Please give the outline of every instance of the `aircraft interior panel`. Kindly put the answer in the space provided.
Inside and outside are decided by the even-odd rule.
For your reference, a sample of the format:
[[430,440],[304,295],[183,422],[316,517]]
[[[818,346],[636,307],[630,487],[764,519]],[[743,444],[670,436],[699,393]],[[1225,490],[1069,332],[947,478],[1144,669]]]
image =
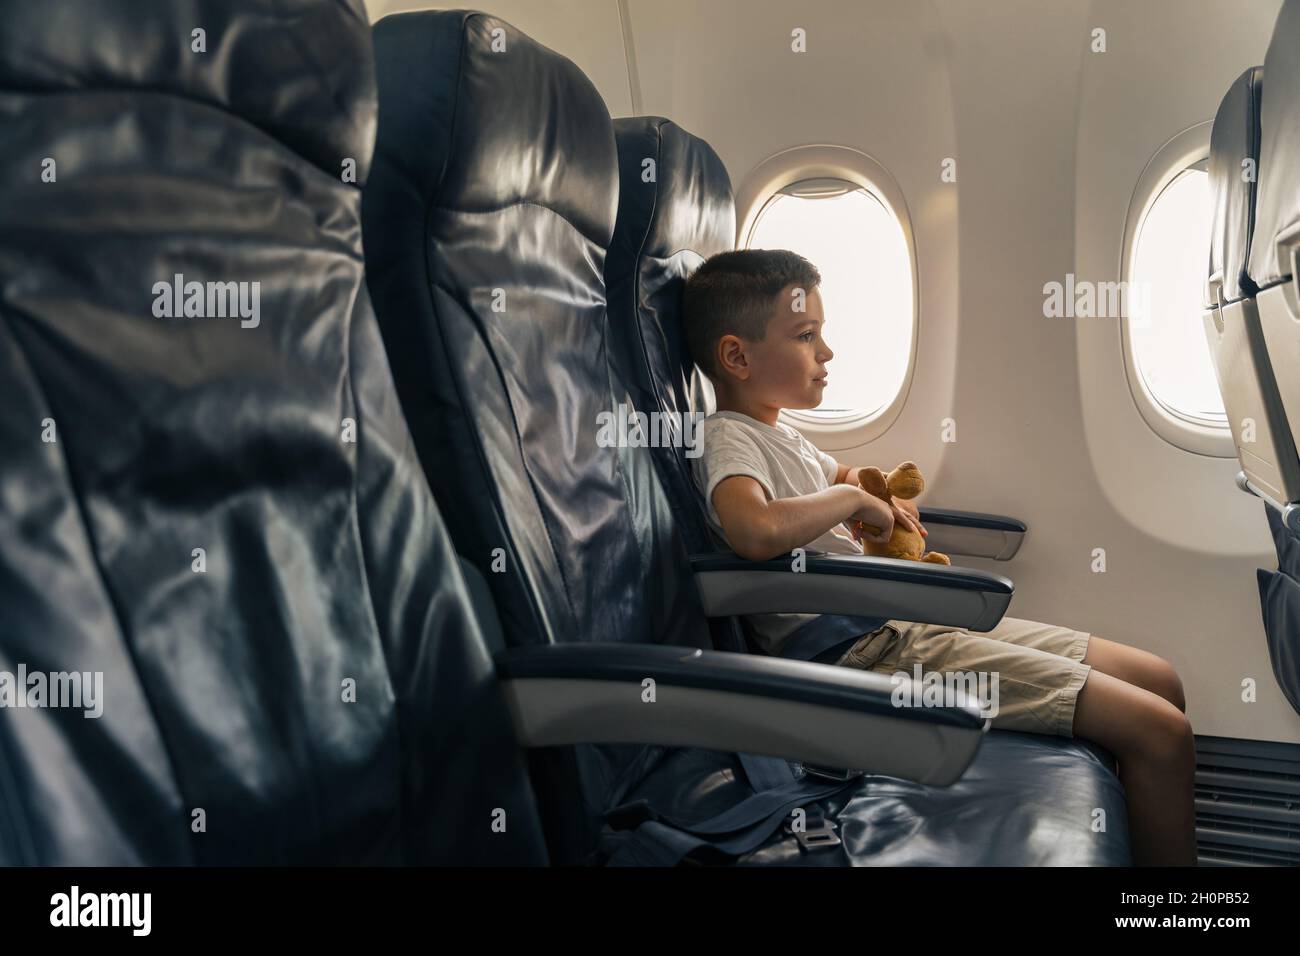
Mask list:
[[[416,928],[434,905],[489,890],[459,871],[525,869],[520,893],[550,919],[579,894],[631,892],[615,877],[589,887],[592,868],[691,868],[743,895],[734,872],[860,871],[925,921],[939,892],[967,919],[1060,921],[1061,892],[1083,900],[1083,923],[1109,928],[1151,911],[1179,926],[1245,926],[1285,907],[1268,875],[1300,856],[1300,0],[488,0],[479,8],[415,0],[0,0],[0,880],[0,911],[24,928],[105,927],[184,939],[228,905],[260,913],[319,888],[332,910],[305,930],[373,931],[358,915],[406,899],[392,923]],[[939,882],[947,867],[987,869],[976,899]],[[833,911],[863,889],[830,872],[817,891]],[[373,881],[352,868],[418,868]],[[811,907],[806,882],[779,891]]]

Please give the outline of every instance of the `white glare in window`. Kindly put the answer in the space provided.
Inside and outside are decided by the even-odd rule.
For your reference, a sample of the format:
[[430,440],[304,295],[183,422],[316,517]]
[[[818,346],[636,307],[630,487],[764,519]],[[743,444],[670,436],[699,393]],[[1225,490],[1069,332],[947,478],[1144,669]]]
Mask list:
[[1135,308],[1128,326],[1135,364],[1152,396],[1171,413],[1205,424],[1226,426],[1226,417],[1202,323],[1204,286],[1209,252],[1212,206],[1207,173],[1191,168],[1179,174],[1158,196],[1141,224],[1135,244],[1131,278],[1136,288],[1147,282],[1146,296],[1134,296],[1134,302],[1149,301],[1149,311]]
[[761,211],[749,239],[749,248],[789,249],[812,261],[822,276],[821,292],[825,314],[824,338],[836,357],[828,364],[829,382],[820,407],[810,414],[833,417],[853,412],[875,414],[893,402],[906,380],[913,337],[914,306],[910,255],[902,228],[891,212],[869,192],[844,182],[844,191],[829,196],[807,197],[780,193]]

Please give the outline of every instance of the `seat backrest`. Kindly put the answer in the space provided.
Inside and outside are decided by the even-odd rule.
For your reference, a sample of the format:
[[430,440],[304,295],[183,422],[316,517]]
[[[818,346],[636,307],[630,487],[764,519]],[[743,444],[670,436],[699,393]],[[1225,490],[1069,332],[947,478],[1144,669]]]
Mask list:
[[1255,489],[1276,502],[1300,491],[1300,470],[1265,348],[1254,296],[1257,290],[1248,269],[1256,209],[1260,146],[1260,106],[1265,70],[1257,66],[1243,72],[1227,91],[1216,113],[1211,139],[1209,178],[1214,205],[1203,322],[1231,431],[1244,474]]
[[[1259,181],[1248,271],[1259,291],[1256,297],[1264,347],[1275,379],[1276,396],[1288,424],[1285,435],[1290,443],[1289,462],[1295,467],[1289,482],[1281,491],[1280,504],[1284,507],[1300,502],[1300,464],[1296,463],[1295,450],[1300,444],[1300,298],[1295,290],[1300,277],[1296,264],[1296,253],[1300,248],[1300,136],[1300,1],[1286,0],[1279,14],[1264,63],[1266,82],[1260,106],[1261,119]],[[1300,532],[1300,508],[1290,508],[1289,523]]]
[[611,366],[603,269],[617,209],[618,183],[614,136],[608,112],[596,89],[575,65],[492,16],[457,11],[397,14],[374,26],[381,113],[375,164],[364,207],[368,280],[417,447],[460,552],[483,571],[502,609],[507,639],[517,644],[572,640],[688,643],[707,647],[707,633],[674,519],[646,448],[630,446],[614,420],[628,393]]
[[735,211],[730,179],[722,161],[707,143],[663,117],[645,116],[614,120],[620,175],[618,218],[605,270],[609,299],[611,336],[638,410],[659,413],[675,430],[675,440],[653,448],[668,494],[681,513],[683,530],[693,551],[714,550],[692,475],[690,457],[700,450],[686,448],[686,439],[694,434],[687,418],[706,414],[699,402],[705,379],[689,355],[681,322],[681,297],[686,278],[709,257],[734,247]]
[[[409,439],[363,281],[359,207],[373,143],[375,104],[369,29],[360,0],[251,0],[227,6],[192,0],[142,5],[132,0],[60,0],[56,17],[48,4],[11,5],[0,41],[0,552],[0,788],[0,863],[83,864],[544,862],[535,805],[462,574]],[[62,706],[19,706],[4,694],[18,672],[63,684]]]
[[[424,468],[460,553],[482,572],[502,613],[506,641],[516,645],[566,641],[617,641],[710,646],[710,635],[675,518],[647,448],[636,446],[619,418],[632,402],[611,360],[603,270],[618,204],[616,144],[608,111],[594,87],[575,65],[493,16],[466,11],[426,11],[387,16],[374,27],[380,118],[374,165],[363,208],[367,277],[403,404]],[[581,858],[593,847],[603,809],[613,806],[645,750],[636,746],[580,747],[555,759],[573,764],[532,774],[547,807],[548,843],[560,859]],[[556,822],[566,809],[578,819]]]
[[1288,252],[1296,243],[1283,241],[1279,246],[1279,239],[1292,233],[1300,219],[1300,172],[1297,168],[1297,151],[1300,147],[1300,107],[1295,98],[1300,86],[1300,51],[1296,51],[1296,42],[1300,37],[1300,1],[1285,0],[1279,13],[1262,68],[1268,82],[1260,102],[1260,160],[1258,192],[1248,268],[1256,286],[1261,290],[1273,287],[1293,277],[1293,269]]
[[[691,358],[682,328],[682,293],[687,277],[710,256],[733,248],[735,228],[734,198],[726,167],[708,143],[661,116],[625,117],[614,121],[620,179],[618,216],[605,270],[609,302],[610,340],[638,411],[659,417],[659,431],[671,436],[651,449],[689,550],[694,553],[714,551],[718,547],[709,530],[704,505],[693,478],[691,460],[702,453],[697,423],[712,409],[712,388]],[[715,648],[744,652],[748,645],[739,619],[720,618],[709,621]]]
[[1221,101],[1213,123],[1208,171],[1214,206],[1211,237],[1207,306],[1217,301],[1234,302],[1257,291],[1247,269],[1255,213],[1260,133],[1260,104],[1264,72],[1262,67],[1252,67],[1243,72],[1233,83]]

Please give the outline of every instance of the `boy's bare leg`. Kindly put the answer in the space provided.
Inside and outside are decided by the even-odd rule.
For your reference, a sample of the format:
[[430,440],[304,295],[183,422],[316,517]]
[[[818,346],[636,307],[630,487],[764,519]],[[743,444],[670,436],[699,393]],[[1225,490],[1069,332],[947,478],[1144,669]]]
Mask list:
[[1174,704],[1181,712],[1186,710],[1182,683],[1176,671],[1168,661],[1150,652],[1092,635],[1083,662],[1104,673],[1157,694]]
[[1119,777],[1125,788],[1134,861],[1139,866],[1166,865],[1196,865],[1194,791],[1195,756],[1192,729],[1185,715],[1169,701],[1154,693],[1095,669],[1089,675],[1077,698],[1073,726],[1073,735],[1093,740],[1113,753],[1119,764]]

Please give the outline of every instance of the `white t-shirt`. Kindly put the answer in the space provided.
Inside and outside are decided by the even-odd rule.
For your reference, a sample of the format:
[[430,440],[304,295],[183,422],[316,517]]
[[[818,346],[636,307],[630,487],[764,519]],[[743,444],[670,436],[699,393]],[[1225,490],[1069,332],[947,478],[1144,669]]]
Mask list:
[[[730,548],[711,498],[717,485],[726,478],[739,475],[750,476],[762,486],[769,500],[797,497],[827,489],[834,480],[839,467],[837,461],[810,443],[796,430],[780,422],[774,428],[736,411],[718,411],[701,421],[697,438],[703,452],[691,461],[696,484],[704,496],[710,529],[720,542]],[[819,616],[814,614],[753,614],[746,618],[766,651],[777,654],[784,639],[799,626]],[[843,523],[836,525],[805,546],[809,550],[841,554],[863,554],[863,550]]]

